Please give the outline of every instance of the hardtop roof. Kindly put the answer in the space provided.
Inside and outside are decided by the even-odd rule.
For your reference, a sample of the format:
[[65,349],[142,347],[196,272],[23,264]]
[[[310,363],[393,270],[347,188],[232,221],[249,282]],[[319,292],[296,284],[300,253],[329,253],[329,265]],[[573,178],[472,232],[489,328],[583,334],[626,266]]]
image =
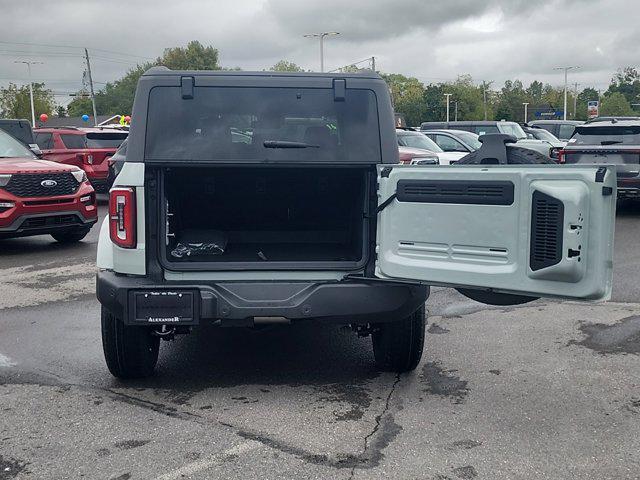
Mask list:
[[157,67],[152,67],[142,75],[146,77],[155,76],[182,76],[205,77],[213,76],[230,77],[286,77],[309,78],[348,78],[369,79],[382,80],[382,78],[378,73],[367,70],[355,73],[348,73],[328,72],[324,73],[316,72],[284,72],[262,71],[246,71],[224,70],[172,70],[166,67],[161,66]]

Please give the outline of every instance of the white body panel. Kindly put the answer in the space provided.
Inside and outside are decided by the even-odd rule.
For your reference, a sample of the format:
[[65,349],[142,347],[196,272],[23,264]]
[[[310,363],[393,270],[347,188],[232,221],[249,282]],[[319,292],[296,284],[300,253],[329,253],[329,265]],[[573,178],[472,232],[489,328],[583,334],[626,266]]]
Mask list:
[[[379,167],[379,205],[397,192],[428,192],[422,197],[412,197],[414,201],[396,199],[380,212],[378,218],[376,275],[381,278],[418,280],[427,284],[460,287],[473,287],[500,292],[536,296],[600,300],[609,298],[611,291],[616,178],[615,168],[609,167],[601,182],[596,181],[597,167],[561,167],[550,165],[489,167],[471,166],[430,167],[399,166],[382,176],[383,167]],[[563,204],[562,226],[554,230],[561,243],[561,256],[555,264],[541,268],[532,269],[531,251],[538,253],[540,249],[531,245],[533,191],[552,197]],[[439,199],[433,196],[433,182],[457,182],[473,186],[464,204],[453,187],[453,197]],[[512,204],[491,204],[493,193],[479,186],[483,182],[512,185]],[[544,248],[559,245],[538,234],[534,240],[542,239]],[[412,189],[406,190],[407,181],[414,183]],[[536,207],[535,211],[540,219],[541,211]],[[404,182],[398,190],[398,182]]]
[[469,154],[466,152],[439,152],[437,154],[439,161],[439,165],[449,165],[453,161],[457,161]]
[[138,163],[126,162],[115,181],[113,186],[123,186],[134,187],[136,191],[137,230],[136,232],[137,244],[136,248],[126,249],[114,245],[110,239],[108,217],[103,221],[100,232],[97,253],[97,260],[98,268],[112,270],[119,273],[139,275],[146,275],[145,251],[145,213],[144,190],[144,164]]

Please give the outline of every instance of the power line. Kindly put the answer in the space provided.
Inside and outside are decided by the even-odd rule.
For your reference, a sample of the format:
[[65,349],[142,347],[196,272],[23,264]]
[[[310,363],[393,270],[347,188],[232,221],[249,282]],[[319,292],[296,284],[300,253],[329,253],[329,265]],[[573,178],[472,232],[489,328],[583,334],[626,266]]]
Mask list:
[[[38,43],[16,42],[0,41],[0,44],[13,45],[34,46],[50,48],[69,48],[78,49],[82,50],[84,47],[68,45],[42,44]],[[154,60],[154,58],[133,54],[97,48],[90,48],[90,50],[113,54],[123,56],[139,58],[149,60]]]

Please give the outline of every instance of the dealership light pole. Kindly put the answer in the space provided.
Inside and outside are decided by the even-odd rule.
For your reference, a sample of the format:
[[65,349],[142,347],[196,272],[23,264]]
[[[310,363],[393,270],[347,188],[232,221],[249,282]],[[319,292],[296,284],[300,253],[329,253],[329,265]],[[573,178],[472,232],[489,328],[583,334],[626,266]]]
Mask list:
[[320,42],[320,72],[324,72],[324,63],[323,42],[325,37],[328,36],[340,35],[339,32],[332,31],[330,32],[315,33],[309,34],[305,34],[304,37],[309,38],[319,38]]
[[448,125],[450,118],[450,97],[453,95],[449,93],[445,93],[444,95],[446,98],[446,121]]
[[35,127],[35,113],[33,93],[33,87],[31,77],[31,65],[39,64],[43,64],[43,62],[27,61],[14,61],[14,63],[19,63],[26,64],[28,69],[28,78],[29,82],[30,100],[31,111],[32,123],[32,127]]
[[568,88],[567,80],[567,76],[568,70],[581,68],[577,66],[562,66],[560,67],[555,67],[554,70],[564,70],[564,104],[563,119],[567,121],[567,86]]
[[524,110],[524,123],[526,124],[528,120],[528,108],[529,102],[523,102]]

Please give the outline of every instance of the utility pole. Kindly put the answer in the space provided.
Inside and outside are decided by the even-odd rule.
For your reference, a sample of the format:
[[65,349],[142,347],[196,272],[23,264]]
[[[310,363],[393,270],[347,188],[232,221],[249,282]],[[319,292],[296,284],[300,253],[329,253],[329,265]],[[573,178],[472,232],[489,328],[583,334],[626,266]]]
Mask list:
[[458,119],[458,101],[455,101],[454,104],[455,108],[454,112],[455,110],[454,118],[457,123]]
[[567,89],[568,85],[567,82],[568,70],[580,68],[581,67],[575,66],[563,66],[561,67],[557,67],[553,69],[556,70],[564,70],[564,104],[563,119],[567,121]]
[[328,36],[340,35],[340,32],[331,31],[333,32],[325,32],[319,33],[305,34],[304,37],[309,38],[313,37],[314,38],[319,38],[320,42],[320,72],[324,72],[324,61],[323,42],[325,37]]
[[94,90],[91,71],[89,56],[87,48],[85,48],[85,53],[87,68],[88,76],[90,87],[90,91],[92,103],[94,120],[94,126],[97,126],[97,115],[95,99]]
[[529,102],[523,102],[524,110],[524,123],[526,124],[528,120],[528,108]]
[[[445,93],[444,95],[446,98],[446,120],[447,124],[449,123],[450,119],[450,98],[452,95],[453,94]],[[448,129],[448,124],[447,127]]]
[[373,72],[376,72],[376,65],[375,56],[372,56],[371,59],[371,68]]
[[33,93],[33,89],[31,73],[31,65],[39,64],[43,64],[43,62],[29,61],[13,61],[16,63],[26,64],[28,69],[28,79],[29,83],[30,101],[31,112],[32,124],[32,128],[36,128],[35,121],[35,111]]
[[573,119],[575,120],[577,117],[577,103],[578,89],[579,83],[575,82],[574,85],[574,100]]

